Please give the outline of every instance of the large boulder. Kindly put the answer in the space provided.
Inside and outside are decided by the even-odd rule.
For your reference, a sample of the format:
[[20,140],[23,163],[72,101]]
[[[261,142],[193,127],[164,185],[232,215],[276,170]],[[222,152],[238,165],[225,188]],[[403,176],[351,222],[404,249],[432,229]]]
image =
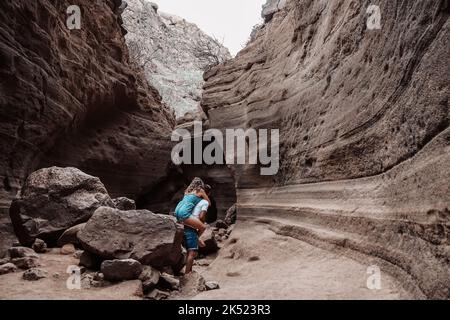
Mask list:
[[144,265],[149,265],[157,268],[161,267],[174,265],[179,261],[181,254],[181,245],[183,237],[183,229],[181,225],[177,224],[175,219],[171,216],[159,215],[146,210],[142,210],[122,211],[117,209],[106,207],[102,207],[97,209],[92,217],[87,223],[84,229],[78,233],[79,240],[84,249],[104,259],[136,259]]
[[99,206],[114,206],[112,201],[106,189],[99,178],[88,175],[75,168],[66,168],[53,167],[37,170],[28,177],[19,193],[10,208],[10,215],[14,230],[21,244],[31,246],[37,237],[51,244],[54,243],[65,230],[88,220]]

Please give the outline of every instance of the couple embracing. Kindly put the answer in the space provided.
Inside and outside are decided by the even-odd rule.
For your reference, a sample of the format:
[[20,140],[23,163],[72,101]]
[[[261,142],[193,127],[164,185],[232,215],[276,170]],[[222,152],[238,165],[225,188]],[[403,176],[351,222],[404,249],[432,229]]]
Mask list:
[[177,218],[178,222],[184,224],[184,237],[186,249],[188,253],[186,261],[186,269],[185,274],[188,274],[192,272],[192,266],[198,251],[199,246],[204,248],[205,244],[200,238],[206,228],[205,222],[208,209],[211,205],[211,201],[210,197],[211,191],[211,187],[207,185],[199,178],[194,178],[194,179],[185,191],[184,197],[178,204],[175,210],[175,217]]

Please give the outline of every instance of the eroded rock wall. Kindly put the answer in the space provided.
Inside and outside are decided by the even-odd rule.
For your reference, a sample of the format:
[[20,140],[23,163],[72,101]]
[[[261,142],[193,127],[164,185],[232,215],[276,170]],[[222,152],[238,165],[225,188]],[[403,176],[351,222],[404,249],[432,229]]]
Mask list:
[[449,108],[450,8],[447,1],[435,0],[398,2],[384,1],[378,3],[381,14],[381,30],[368,30],[366,11],[373,1],[290,0],[260,28],[254,40],[232,60],[207,73],[202,106],[214,128],[280,128],[280,170],[276,176],[264,177],[259,175],[259,168],[252,166],[236,167],[239,216],[246,215],[256,219],[262,216],[272,216],[278,223],[285,218],[288,224],[274,227],[275,231],[335,250],[345,248],[368,261],[377,257],[385,269],[399,277],[419,296],[447,299],[450,295],[450,254],[448,250],[450,218],[450,149]]
[[[174,115],[162,102],[158,92],[147,84],[142,75],[138,74],[131,68],[119,16],[113,13],[114,0],[92,1],[88,0],[62,1],[39,0],[35,1],[13,1],[2,1],[0,5],[0,131],[1,135],[0,148],[0,208],[5,211],[26,177],[33,171],[41,167],[56,166],[73,166],[100,178],[111,194],[135,198],[143,188],[151,186],[165,175],[165,170],[170,161],[170,133],[175,124]],[[81,10],[81,30],[69,30],[66,25],[67,9],[71,5],[78,5]]]

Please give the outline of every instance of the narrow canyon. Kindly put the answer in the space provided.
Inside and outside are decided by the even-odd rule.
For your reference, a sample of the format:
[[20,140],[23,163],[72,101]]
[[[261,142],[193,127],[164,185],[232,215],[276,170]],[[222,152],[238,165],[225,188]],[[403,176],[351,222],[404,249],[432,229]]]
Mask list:
[[[131,0],[123,13],[117,0],[14,0],[0,3],[0,259],[0,299],[163,299],[450,299],[450,3],[446,0],[395,1],[347,0],[268,0],[262,9],[262,22],[249,31],[248,44],[233,58],[225,47],[182,18],[161,12],[157,5],[145,0]],[[279,129],[279,169],[276,175],[261,176],[260,165],[194,164],[174,165],[170,154],[176,143],[170,138],[177,127],[192,130],[194,121],[200,121],[206,129]],[[219,220],[207,232],[209,250],[194,263],[195,276],[190,279],[179,277],[183,265],[182,226],[170,217],[188,184],[197,176],[212,186]],[[205,65],[189,44],[199,42],[218,47],[218,65]],[[87,290],[66,290],[67,266],[81,264]],[[69,29],[66,23],[70,5],[81,7],[81,29]],[[369,7],[375,3],[380,10],[380,28],[371,28]],[[30,268],[48,273],[35,281],[25,281]],[[373,270],[381,274],[381,287],[371,288],[369,284]],[[151,47],[144,56],[135,57],[139,42]]]

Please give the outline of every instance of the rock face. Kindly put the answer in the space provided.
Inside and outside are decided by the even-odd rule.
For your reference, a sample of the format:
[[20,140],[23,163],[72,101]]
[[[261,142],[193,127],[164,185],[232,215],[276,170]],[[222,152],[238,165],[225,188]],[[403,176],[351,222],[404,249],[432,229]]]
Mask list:
[[202,106],[209,117],[212,128],[280,128],[280,170],[276,176],[261,177],[257,166],[235,166],[239,214],[257,218],[265,215],[291,220],[291,226],[279,229],[282,234],[296,237],[319,246],[335,249],[340,246],[347,248],[346,252],[364,259],[378,257],[378,263],[420,294],[433,298],[449,298],[450,269],[448,252],[450,219],[450,154],[449,101],[450,65],[441,63],[450,58],[450,9],[446,1],[430,0],[404,3],[388,1],[380,3],[382,30],[372,30],[367,27],[369,1],[332,1],[292,0],[286,2],[285,8],[274,13],[272,19],[259,29],[253,41],[232,60],[207,73]]
[[[0,127],[2,134],[0,146],[0,210],[3,214],[29,174],[39,168],[54,166],[72,166],[99,177],[104,182],[112,196],[124,196],[135,198],[142,188],[151,187],[165,175],[165,169],[170,161],[170,134],[175,123],[174,115],[162,102],[158,92],[146,84],[145,77],[130,69],[128,50],[122,33],[119,17],[112,12],[113,0],[94,1],[86,0],[75,1],[82,11],[81,30],[69,30],[66,25],[68,6],[75,4],[69,0],[55,1],[40,0],[36,1],[18,0],[14,1],[2,1],[0,5],[0,56],[2,62],[0,66]],[[1,238],[9,241],[8,231],[0,230]]]
[[181,225],[177,224],[173,217],[161,215],[157,215],[147,210],[131,211],[121,211],[116,209],[105,207],[98,208],[92,217],[87,223],[85,228],[77,235],[83,247],[88,251],[105,259],[134,259],[145,265],[149,265],[157,268],[160,267],[175,265],[179,260],[181,256],[181,246],[183,235],[183,229]]
[[16,199],[12,203],[10,210],[10,216],[17,236],[23,245],[32,245],[36,238],[51,242],[55,242],[66,229],[87,221],[99,206],[115,206],[104,186],[98,178],[86,174],[75,168],[63,168],[53,167],[38,170],[28,177]]
[[[142,57],[145,62],[146,75],[149,81],[160,93],[167,104],[175,110],[177,117],[181,117],[188,112],[194,113],[200,110],[199,106],[202,92],[204,63],[195,53],[193,46],[199,42],[205,43],[216,49],[215,41],[199,29],[196,25],[178,17],[158,11],[157,5],[145,0],[128,0],[128,9],[123,13],[124,25],[128,32],[126,38],[130,48],[140,44],[143,52]],[[221,62],[231,58],[231,56],[226,48],[220,45],[217,48]]]

